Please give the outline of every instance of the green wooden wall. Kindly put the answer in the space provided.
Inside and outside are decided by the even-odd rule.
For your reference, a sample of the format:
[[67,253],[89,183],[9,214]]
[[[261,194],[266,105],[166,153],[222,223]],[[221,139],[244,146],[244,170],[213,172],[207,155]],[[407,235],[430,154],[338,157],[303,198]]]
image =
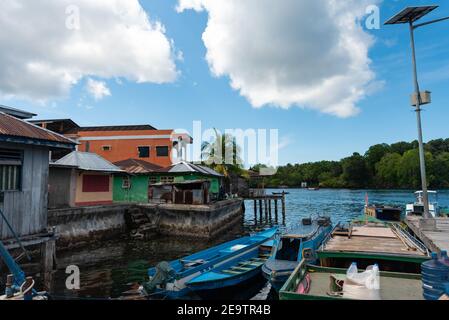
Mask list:
[[141,175],[137,176],[131,176],[131,189],[126,189],[122,188],[123,176],[115,176],[114,179],[113,194],[113,198],[114,202],[120,202],[143,203],[148,203],[148,191],[149,177]]
[[[148,203],[148,194],[149,176],[141,175],[136,176],[131,176],[131,189],[122,189],[123,181],[124,176],[115,176],[113,186],[113,202]],[[154,175],[150,176],[157,181],[155,182],[160,182],[162,176],[167,176],[174,177],[175,182],[182,182],[186,181],[207,179],[211,182],[209,190],[209,193],[218,195],[220,186],[220,180],[216,177],[207,177],[196,174],[186,174],[182,175],[168,174],[164,174]]]

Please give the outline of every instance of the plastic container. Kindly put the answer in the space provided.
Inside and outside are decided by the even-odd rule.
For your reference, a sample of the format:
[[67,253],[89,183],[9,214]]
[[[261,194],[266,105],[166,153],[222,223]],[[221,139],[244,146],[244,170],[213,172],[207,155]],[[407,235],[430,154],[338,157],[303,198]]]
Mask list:
[[438,255],[435,253],[431,253],[432,260],[427,261],[422,264],[422,269],[423,293],[425,300],[438,300],[445,292],[445,283],[449,282],[449,266],[443,263],[438,259]]
[[380,300],[380,273],[378,265],[370,266],[363,272],[359,273],[357,267],[357,263],[352,263],[350,267],[347,272],[347,278],[344,284],[343,289],[343,293],[344,297],[349,299],[366,300]]
[[447,251],[441,251],[441,257],[440,262],[441,262],[447,266],[449,267],[449,259]]

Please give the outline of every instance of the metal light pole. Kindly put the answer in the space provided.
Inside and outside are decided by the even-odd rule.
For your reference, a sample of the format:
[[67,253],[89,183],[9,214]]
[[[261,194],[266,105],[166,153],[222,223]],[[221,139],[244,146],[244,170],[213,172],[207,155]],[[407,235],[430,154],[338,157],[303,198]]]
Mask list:
[[[429,200],[428,196],[426,172],[425,155],[422,130],[421,117],[421,107],[423,103],[418,80],[415,43],[414,34],[414,30],[420,27],[449,19],[449,17],[442,18],[419,24],[413,24],[419,19],[436,9],[439,6],[422,6],[418,7],[410,7],[406,8],[386,22],[385,25],[396,24],[403,24],[408,23],[410,31],[412,53],[413,75],[416,100],[416,108],[418,132],[420,167],[423,196],[424,208],[424,218],[428,220],[432,219],[429,210]],[[435,220],[430,227],[435,227]]]
[[412,55],[413,74],[414,80],[415,93],[417,98],[416,101],[416,111],[417,119],[418,135],[419,149],[420,167],[422,187],[423,194],[424,212],[424,218],[428,219],[432,217],[429,212],[429,202],[427,186],[426,169],[425,156],[425,152],[423,143],[423,139],[421,117],[421,97],[417,71],[416,53],[414,35],[414,30],[413,21],[409,21],[411,41]]

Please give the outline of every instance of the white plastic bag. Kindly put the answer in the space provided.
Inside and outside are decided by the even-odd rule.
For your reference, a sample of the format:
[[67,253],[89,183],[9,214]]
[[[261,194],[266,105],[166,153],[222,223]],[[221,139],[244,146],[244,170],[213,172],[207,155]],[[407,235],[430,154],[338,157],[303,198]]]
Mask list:
[[343,287],[344,297],[349,299],[368,300],[380,300],[380,278],[379,269],[378,265],[370,266],[364,272],[360,273],[358,271],[357,266],[354,262],[347,272],[346,280]]

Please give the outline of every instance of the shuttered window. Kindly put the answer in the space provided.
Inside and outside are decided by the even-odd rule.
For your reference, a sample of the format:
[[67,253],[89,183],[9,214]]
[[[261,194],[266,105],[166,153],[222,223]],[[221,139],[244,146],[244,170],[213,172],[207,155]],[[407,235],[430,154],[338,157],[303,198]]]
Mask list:
[[21,189],[22,165],[22,152],[14,150],[0,149],[0,191],[18,191]]

